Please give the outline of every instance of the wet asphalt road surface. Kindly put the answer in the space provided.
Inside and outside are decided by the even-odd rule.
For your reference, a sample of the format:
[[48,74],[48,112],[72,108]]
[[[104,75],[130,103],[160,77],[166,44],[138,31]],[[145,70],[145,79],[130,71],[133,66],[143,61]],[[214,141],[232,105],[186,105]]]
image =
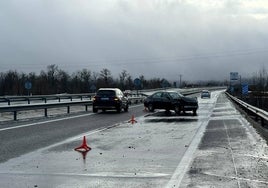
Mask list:
[[230,103],[227,99],[225,95],[220,95],[218,99],[207,126],[201,141],[186,174],[180,187],[212,187],[245,188],[268,187],[268,148],[266,142],[241,115]]
[[[198,116],[192,116],[191,112],[177,117],[173,112],[169,114],[162,111],[151,114],[143,111],[142,105],[132,108],[129,113],[88,115],[77,118],[53,122],[15,129],[0,131],[0,138],[6,143],[1,145],[2,149],[0,168],[0,187],[94,187],[224,187],[228,188],[261,187],[268,187],[268,152],[266,143],[235,108],[222,92],[212,92],[212,99],[199,99],[199,105]],[[92,149],[88,152],[78,152],[73,149],[81,144],[83,136],[86,136],[88,144]],[[128,122],[133,114],[137,123],[132,124]]]
[[[61,141],[70,137],[72,137],[82,133],[97,129],[108,127],[121,122],[125,121],[130,120],[132,115],[136,116],[140,116],[146,114],[142,111],[144,109],[142,104],[136,106],[133,105],[129,110],[129,112],[121,112],[120,114],[113,111],[109,111],[104,113],[93,114],[90,110],[86,115],[85,113],[79,117],[70,119],[65,116],[60,119],[62,120],[52,119],[44,119],[33,121],[27,121],[26,125],[24,121],[2,124],[0,130],[0,139],[1,139],[0,146],[0,162],[3,162],[11,158],[17,157],[21,155],[50,145]],[[7,128],[13,128],[8,130],[1,130]],[[31,126],[21,127],[19,126],[29,125]]]

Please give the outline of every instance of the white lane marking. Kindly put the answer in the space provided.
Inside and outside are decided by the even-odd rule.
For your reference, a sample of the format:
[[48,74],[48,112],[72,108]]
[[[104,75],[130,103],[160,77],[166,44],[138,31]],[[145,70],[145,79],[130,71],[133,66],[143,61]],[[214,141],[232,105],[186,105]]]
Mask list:
[[[7,167],[11,164],[17,164],[19,160],[20,161],[24,161],[25,159],[29,160],[28,159],[38,158],[42,152],[61,145],[69,143],[74,141],[81,140],[84,136],[88,137],[89,136],[106,130],[117,126],[120,126],[120,124],[115,124],[108,127],[105,127],[101,128],[91,131],[80,134],[70,138],[64,140],[48,146],[35,150],[31,152],[27,153],[15,158],[9,159],[8,162],[2,163],[1,162],[0,166],[5,168],[2,169],[9,168]],[[3,174],[3,172],[0,172],[0,174]],[[7,174],[6,171],[5,174]]]
[[64,140],[48,146],[38,149],[28,153],[22,155],[18,157],[7,160],[10,162],[2,163],[1,162],[0,166],[5,168],[2,169],[8,168],[4,166],[6,165],[15,164],[19,163],[18,162],[18,161],[22,161],[35,158],[38,158],[42,152],[61,145],[69,143],[74,141],[81,140],[84,136],[88,137],[89,136],[103,131],[109,129],[113,127],[119,126],[121,124],[116,124],[111,126],[97,129],[92,131],[86,132]]
[[[165,187],[168,188],[179,188],[183,178],[187,171],[194,157],[194,154],[198,147],[199,143],[200,143],[206,128],[211,117],[207,117],[207,119],[203,122],[201,124],[197,130],[195,135],[188,148],[182,158],[180,162],[172,176],[168,183]],[[219,93],[218,93],[212,98],[213,100],[213,105],[209,111],[211,115],[215,107],[217,103],[217,100],[219,96]]]
[[111,128],[114,127],[121,125],[119,124],[115,124],[113,125],[112,125],[108,127],[104,127],[91,131],[83,133],[78,135],[56,143],[43,148],[37,149],[39,150],[34,151],[34,153],[36,153],[51,149],[52,148],[65,144],[75,141],[84,137],[85,135],[86,137],[92,135],[96,133],[98,133]]
[[179,164],[176,169],[171,178],[166,186],[166,188],[177,188],[179,187],[184,176],[194,156],[194,154],[202,138],[209,120],[209,119],[201,123],[201,124],[196,133],[190,145],[183,156],[180,163]]
[[38,125],[48,123],[60,121],[70,119],[78,118],[82,117],[89,116],[93,115],[93,113],[89,114],[85,114],[76,116],[61,118],[59,119],[49,120],[41,122],[32,123],[18,126],[14,127],[13,127],[4,128],[0,129],[0,132],[3,131],[14,129],[16,129],[26,127]]
[[[44,121],[40,122],[33,123],[22,125],[17,126],[13,127],[4,128],[0,129],[0,132],[3,131],[15,129],[27,127],[32,126],[43,124],[55,122],[65,120],[78,118],[88,116],[94,115],[94,113],[89,113],[91,114],[86,114],[74,116],[62,118],[51,120]],[[133,108],[136,107],[141,105],[136,105],[129,108]]]
[[156,178],[165,177],[169,175],[170,174],[158,173],[145,172],[131,173],[126,173],[118,174],[109,172],[91,173],[86,174],[78,173],[39,173],[34,173],[16,172],[12,173],[0,172],[0,174],[11,175],[23,175],[42,176],[77,176],[92,177],[96,177],[115,178]]

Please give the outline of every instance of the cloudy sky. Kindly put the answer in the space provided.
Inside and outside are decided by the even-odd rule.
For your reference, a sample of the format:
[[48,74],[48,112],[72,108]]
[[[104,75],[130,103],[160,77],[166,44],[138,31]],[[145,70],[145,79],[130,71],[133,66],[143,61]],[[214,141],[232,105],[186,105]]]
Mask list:
[[143,75],[147,78],[158,77],[177,80],[181,73],[183,80],[216,80],[229,79],[229,73],[235,71],[244,76],[250,76],[268,64],[268,0],[263,0],[0,0],[0,73],[9,70],[15,70],[26,73],[33,72],[40,73],[41,70],[46,70],[47,65],[56,64],[60,68],[71,73],[85,68],[97,73],[104,68],[110,69],[115,78],[123,70],[127,70],[134,78]]

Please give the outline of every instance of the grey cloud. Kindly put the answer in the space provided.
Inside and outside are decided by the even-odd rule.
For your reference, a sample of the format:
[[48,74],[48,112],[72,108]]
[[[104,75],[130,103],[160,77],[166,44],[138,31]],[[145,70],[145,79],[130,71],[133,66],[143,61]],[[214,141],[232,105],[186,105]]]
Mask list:
[[[106,68],[110,69],[115,76],[125,68],[134,77],[143,74],[147,77],[156,77],[161,76],[171,79],[177,79],[179,74],[183,74],[184,79],[194,80],[217,79],[224,79],[228,76],[230,71],[237,71],[247,75],[259,69],[267,59],[268,43],[267,33],[268,29],[267,19],[259,20],[245,14],[243,7],[234,1],[229,1],[214,10],[210,8],[202,8],[189,1],[107,1],[68,1],[14,1],[2,0],[0,4],[0,22],[2,26],[0,32],[0,60],[0,67],[1,71],[12,69],[29,72],[34,71],[38,72],[50,64],[56,64],[61,68],[71,72],[85,68],[96,71]],[[253,11],[257,12],[255,7]],[[262,8],[264,13],[266,9]]]

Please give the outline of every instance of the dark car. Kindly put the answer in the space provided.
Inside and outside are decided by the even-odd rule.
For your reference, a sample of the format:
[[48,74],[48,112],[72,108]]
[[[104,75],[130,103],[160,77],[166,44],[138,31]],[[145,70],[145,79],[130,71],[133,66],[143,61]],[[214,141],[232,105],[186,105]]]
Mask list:
[[193,111],[193,114],[196,115],[196,112],[198,108],[198,103],[197,98],[187,97],[177,92],[165,91],[160,91],[162,92],[157,92],[146,98],[144,102],[144,106],[149,109],[149,111],[153,112],[156,109],[164,109],[168,111],[170,110],[174,110],[177,114],[180,114],[180,112],[191,111]]
[[123,108],[126,113],[128,110],[128,103],[129,105],[128,99],[123,93],[120,89],[116,88],[100,88],[97,92],[95,96],[93,98],[93,112],[96,113],[97,113],[100,108],[102,111],[111,110],[115,110],[120,113]]

